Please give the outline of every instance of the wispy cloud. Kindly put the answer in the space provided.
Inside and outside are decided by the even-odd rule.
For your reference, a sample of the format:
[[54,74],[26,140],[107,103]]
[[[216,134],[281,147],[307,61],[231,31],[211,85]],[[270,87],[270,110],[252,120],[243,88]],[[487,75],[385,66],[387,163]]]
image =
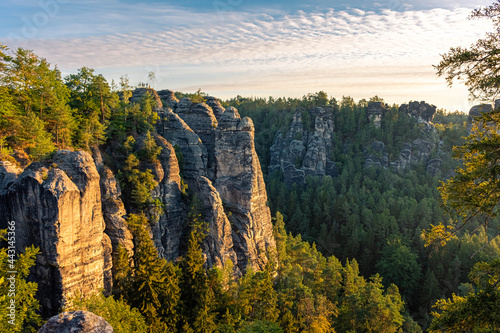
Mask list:
[[[439,62],[439,54],[447,51],[450,46],[468,45],[482,35],[487,28],[485,22],[467,21],[470,10],[462,8],[403,11],[385,9],[378,12],[358,9],[287,13],[275,11],[273,15],[236,11],[222,18],[216,15],[188,12],[183,9],[163,6],[160,10],[144,9],[119,33],[115,28],[131,17],[129,11],[139,11],[141,4],[131,3],[111,13],[110,8],[103,10],[98,20],[101,24],[99,32],[87,37],[59,37],[29,40],[8,40],[7,44],[33,49],[66,72],[73,71],[82,66],[90,66],[115,78],[128,72],[133,80],[144,80],[149,70],[154,69],[161,87],[177,89],[200,87],[215,94],[229,97],[237,86],[240,94],[275,95],[285,91],[301,94],[322,89],[337,94],[351,94],[363,91],[382,90],[376,93],[400,96],[403,81],[406,87],[419,94],[413,98],[422,98],[436,91],[437,82],[431,65]],[[71,15],[62,11],[62,23],[75,30],[81,29],[82,22],[69,22]],[[86,17],[91,24],[97,18]]]

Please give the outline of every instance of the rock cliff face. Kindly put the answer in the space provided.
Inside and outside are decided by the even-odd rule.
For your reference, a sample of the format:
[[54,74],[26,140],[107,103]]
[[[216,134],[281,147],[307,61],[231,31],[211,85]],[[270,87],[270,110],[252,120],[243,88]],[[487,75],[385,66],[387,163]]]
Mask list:
[[399,112],[405,112],[410,116],[415,118],[421,123],[430,124],[433,118],[436,111],[436,106],[428,104],[424,102],[417,102],[413,101],[408,104],[404,104],[399,107]]
[[39,284],[38,295],[46,314],[54,313],[71,297],[77,292],[87,294],[111,287],[111,241],[104,231],[105,225],[101,207],[100,178],[91,156],[84,152],[58,151],[54,157],[52,165],[33,163],[14,180],[11,173],[4,177],[12,177],[0,193],[1,228],[5,226],[6,221],[16,221],[16,247],[19,251],[32,244],[40,248],[40,253],[37,257],[34,275]]
[[263,269],[267,261],[266,253],[276,246],[272,234],[272,228],[270,211],[267,205],[267,196],[263,176],[254,145],[254,125],[250,118],[241,118],[236,108],[229,107],[221,116],[219,126],[216,131],[215,151],[216,169],[215,186],[226,206],[226,210],[231,213],[229,219],[233,227],[232,237],[239,267],[244,269],[249,261],[253,268]]
[[367,113],[369,118],[374,124],[377,128],[381,128],[381,121],[383,116],[388,109],[388,107],[385,103],[381,102],[370,102],[368,105],[367,109]]
[[385,168],[390,168],[395,171],[400,172],[407,170],[415,165],[425,165],[427,172],[433,175],[437,175],[443,162],[440,158],[431,158],[433,150],[439,150],[440,142],[434,127],[432,120],[436,111],[436,106],[428,104],[424,102],[410,102],[399,107],[399,113],[405,113],[409,116],[415,118],[421,126],[422,130],[421,137],[409,142],[404,143],[403,147],[396,157],[390,161],[383,142],[378,141],[374,141],[371,146],[373,153],[366,153],[365,160],[365,166],[369,167],[373,166]]
[[[254,145],[254,126],[249,118],[241,118],[235,108],[225,110],[215,98],[207,98],[207,103],[195,104],[185,98],[179,101],[171,91],[162,91],[158,94],[151,89],[135,90],[131,100],[138,101],[149,91],[156,101],[154,111],[158,113],[157,132],[153,137],[162,150],[156,162],[142,162],[152,173],[158,184],[151,195],[163,203],[163,212],[151,227],[150,233],[160,256],[172,260],[177,259],[186,247],[182,242],[189,230],[188,223],[189,205],[197,201],[204,221],[208,223],[209,231],[203,245],[207,267],[222,267],[230,260],[234,263],[234,275],[241,275],[249,265],[255,269],[263,269],[267,262],[266,254],[274,249],[275,245],[263,177]],[[122,246],[132,255],[134,250],[133,237],[126,224],[126,210],[121,198],[120,186],[111,169],[104,164],[99,147],[94,147],[91,154],[84,152],[58,151],[50,162],[32,164],[23,171],[7,162],[0,164],[0,228],[5,228],[8,221],[16,221],[16,246],[19,251],[32,244],[41,249],[32,275],[39,285],[38,292],[45,316],[55,314],[75,293],[92,294],[101,290],[110,291],[112,286],[112,257],[117,254],[118,247]],[[136,138],[136,147],[142,147],[146,135]]]
[[[171,95],[161,92],[159,96],[168,96],[168,107],[158,112],[160,120],[157,124],[157,133],[174,146],[182,158],[179,169],[191,195],[196,195],[200,201],[203,220],[209,224],[209,232],[204,244],[204,252],[208,266],[222,266],[229,258],[235,265],[235,273],[238,274],[246,269],[247,263],[256,269],[263,269],[267,260],[265,253],[275,246],[269,209],[266,205],[267,197],[259,162],[254,147],[254,129],[252,121],[247,118],[241,119],[236,109],[232,108],[225,110],[215,98],[209,96],[206,101],[215,108],[218,116],[216,117],[211,106],[205,103],[193,104],[188,98],[177,101]],[[179,222],[175,232],[180,238],[187,228]],[[163,219],[159,224],[160,228],[170,219]],[[179,253],[177,245],[172,248],[172,253]],[[162,241],[158,246],[164,248],[168,242]]]
[[[269,168],[269,174],[272,174],[275,170],[280,170],[284,173],[285,183],[289,186],[294,183],[304,183],[306,175],[317,176],[323,176],[328,175],[333,176],[337,176],[337,169],[334,162],[331,161],[329,157],[332,149],[332,136],[334,132],[334,113],[333,108],[327,107],[318,107],[307,111],[299,110],[294,114],[292,122],[288,131],[284,132],[279,131],[276,135],[273,144],[270,149],[271,157]],[[307,120],[303,118],[307,116]]]
[[[286,131],[278,131],[270,150],[270,164],[268,169],[270,174],[278,170],[283,172],[285,185],[290,186],[294,183],[303,184],[307,175],[322,177],[328,175],[335,177],[338,173],[335,163],[330,159],[333,145],[332,138],[335,130],[334,125],[335,114],[333,109],[317,107],[307,111],[301,110],[296,111],[290,126]],[[439,158],[432,158],[432,152],[439,149],[440,142],[432,123],[432,119],[436,111],[436,107],[423,102],[411,102],[401,106],[398,112],[403,112],[416,119],[422,128],[422,136],[410,142],[405,143],[398,155],[390,159],[384,143],[379,141],[373,141],[370,146],[366,147],[365,156],[365,165],[392,169],[399,172],[404,171],[416,164],[424,164],[429,172],[435,175],[439,173],[442,162]],[[382,102],[370,102],[366,109],[367,117],[377,128],[381,128],[381,122],[389,107]]]

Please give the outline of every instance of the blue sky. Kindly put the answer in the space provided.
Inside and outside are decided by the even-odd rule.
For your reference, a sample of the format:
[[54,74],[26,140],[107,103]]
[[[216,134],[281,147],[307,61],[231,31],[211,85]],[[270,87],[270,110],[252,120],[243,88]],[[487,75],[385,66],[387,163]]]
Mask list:
[[465,87],[458,85],[450,89],[443,78],[437,78],[431,65],[439,63],[440,55],[453,46],[468,46],[491,29],[488,21],[466,20],[472,9],[491,4],[491,0],[422,1],[418,0],[340,1],[315,0],[311,1],[227,0],[186,0],[182,1],[142,0],[3,0],[0,4],[0,41],[11,48],[22,47],[31,49],[68,74],[83,66],[91,67],[111,80],[127,74],[133,84],[147,81],[148,72],[154,71],[156,75],[155,87],[193,92],[199,89],[223,99],[238,95],[249,96],[297,97],[322,90],[337,98],[349,95],[358,99],[379,95],[390,103],[403,103],[412,100],[424,100],[446,109],[467,111],[470,107]]

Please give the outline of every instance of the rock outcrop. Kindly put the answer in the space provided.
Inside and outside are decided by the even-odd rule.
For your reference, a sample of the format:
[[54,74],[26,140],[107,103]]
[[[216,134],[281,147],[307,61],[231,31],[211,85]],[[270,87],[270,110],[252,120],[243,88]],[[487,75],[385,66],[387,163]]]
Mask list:
[[[337,115],[332,107],[317,107],[309,110],[297,110],[288,129],[277,132],[270,150],[270,163],[268,168],[269,176],[277,171],[282,171],[284,178],[284,183],[288,186],[295,184],[304,184],[307,175],[323,177],[327,175],[335,177],[339,174],[335,162],[331,160],[334,134],[334,120]],[[435,152],[439,151],[439,138],[432,123],[433,117],[437,108],[424,102],[411,102],[401,106],[398,111],[416,119],[422,130],[422,136],[404,144],[401,150],[390,158],[384,143],[380,141],[374,140],[364,150],[365,167],[390,168],[395,171],[402,172],[416,165],[424,165],[428,172],[434,175],[439,173],[442,161]],[[367,117],[377,128],[381,128],[381,123],[383,118],[389,110],[388,106],[382,102],[369,102],[366,108]],[[349,141],[343,144],[348,145]]]
[[[157,133],[172,145],[170,156],[175,156],[174,147],[179,157],[179,170],[191,196],[196,196],[200,202],[203,220],[209,224],[208,235],[203,245],[207,265],[221,267],[230,259],[235,265],[235,274],[240,274],[245,270],[248,263],[255,269],[263,269],[267,260],[265,253],[275,246],[269,209],[266,205],[267,198],[260,166],[254,145],[254,126],[249,118],[241,119],[236,109],[232,108],[225,110],[215,98],[208,96],[207,101],[210,105],[203,103],[195,104],[186,98],[171,104],[158,113]],[[170,247],[169,252],[173,256],[178,253],[180,244],[163,239],[156,245],[160,248]],[[186,231],[186,226],[181,226],[181,221],[177,220],[174,234],[180,239]],[[172,219],[160,219],[157,230],[162,230]],[[217,110],[218,117],[216,117],[211,106]],[[169,164],[176,165],[171,160]],[[155,236],[156,240],[163,238]]]
[[126,214],[125,208],[122,200],[121,199],[121,189],[119,183],[110,169],[103,164],[100,150],[96,147],[92,147],[93,155],[96,166],[100,176],[100,185],[102,208],[102,212],[105,223],[105,233],[110,239],[114,255],[118,255],[118,247],[121,245],[132,257],[134,245],[133,242],[133,237],[124,218]]
[[285,178],[285,184],[289,186],[294,183],[304,183],[307,175],[323,177],[324,175],[337,176],[337,169],[334,162],[329,159],[332,146],[332,136],[334,132],[334,115],[333,108],[329,107],[317,107],[307,111],[298,110],[294,115],[292,122],[287,132],[278,131],[270,149],[271,161],[268,169],[269,175],[278,170],[283,171]]
[[428,104],[424,102],[419,102],[413,101],[408,104],[404,104],[399,107],[399,112],[404,112],[410,116],[416,118],[420,124],[421,123],[430,124],[436,112],[436,106]]
[[[141,161],[141,168],[150,170],[157,184],[151,193],[153,198],[161,201],[163,208],[151,225],[150,233],[160,256],[175,261],[187,247],[182,243],[189,230],[189,206],[197,204],[203,220],[208,223],[208,234],[202,245],[207,267],[222,267],[230,260],[234,265],[234,275],[242,275],[249,266],[256,270],[264,269],[268,259],[266,255],[275,248],[271,219],[263,177],[254,144],[254,126],[249,118],[241,118],[235,108],[224,109],[216,98],[207,98],[207,103],[195,104],[186,99],[178,101],[172,92],[164,91],[158,95],[153,89],[141,88],[135,90],[131,100],[139,101],[149,90],[157,102],[153,110],[158,113],[157,132],[153,137],[161,151],[156,161]],[[30,164],[24,171],[7,162],[0,164],[0,228],[5,228],[8,221],[16,221],[16,245],[18,252],[31,244],[40,248],[32,278],[39,284],[38,293],[44,315],[53,315],[77,293],[87,295],[102,291],[109,292],[112,287],[112,259],[122,245],[132,256],[134,249],[133,237],[127,226],[125,206],[121,199],[121,188],[113,172],[103,162],[113,157],[110,147],[106,152],[110,155],[103,155],[98,147],[93,147],[93,156],[85,152],[57,151],[51,162]],[[311,136],[311,147],[316,148],[309,160],[320,162],[325,159]],[[331,130],[318,122],[314,133],[326,138]],[[136,138],[135,150],[141,151],[146,134]],[[161,96],[168,105],[162,108]],[[217,110],[217,118],[211,106]],[[318,117],[324,112],[318,109]]]
[[240,268],[246,268],[248,261],[253,268],[264,269],[267,259],[266,253],[276,245],[273,237],[270,211],[267,205],[267,195],[259,160],[255,150],[254,141],[254,126],[252,120],[246,117],[242,119],[235,108],[230,107],[221,115],[220,122],[216,132],[215,150],[216,170],[215,187],[219,192],[226,209],[230,213],[229,218],[233,227],[232,233],[234,246]]
[[[46,314],[56,313],[68,299],[77,293],[88,294],[99,292],[99,290],[111,287],[111,241],[104,233],[105,224],[102,212],[101,194],[99,184],[100,178],[91,156],[85,152],[72,152],[63,150],[55,153],[52,166],[34,162],[14,180],[4,181],[4,187],[0,192],[0,228],[4,228],[7,221],[16,221],[16,248],[19,252],[28,246],[33,245],[40,248],[40,253],[37,257],[34,273],[35,279],[38,283],[38,297]],[[11,173],[3,178],[12,177]]]
[[162,108],[163,105],[161,99],[158,94],[154,89],[150,88],[138,88],[133,91],[132,97],[130,98],[130,102],[133,103],[141,103],[142,100],[144,96],[148,93],[150,94],[154,102],[153,107],[153,109],[158,109]]
[[173,91],[169,90],[161,90],[157,92],[158,95],[162,101],[164,106],[171,108],[174,108],[175,106],[179,101],[175,95],[175,93]]
[[381,102],[370,102],[367,107],[367,114],[370,120],[377,128],[381,128],[381,122],[382,118],[387,110],[388,110],[388,106],[385,103]]
[[164,205],[163,214],[159,218],[152,228],[153,239],[158,250],[159,255],[169,260],[174,260],[178,258],[180,254],[181,241],[186,225],[187,212],[185,204],[182,199],[182,186],[179,165],[174,148],[167,140],[159,135],[155,137],[157,143],[162,149],[158,158],[159,162],[159,168],[155,168],[155,177],[158,182],[158,186],[153,191],[152,196],[156,199],[160,199]]
[[87,311],[74,311],[70,312],[64,312],[58,315],[51,317],[42,327],[37,333],[113,333],[114,331],[113,327],[103,318]]
[[485,113],[489,112],[493,110],[493,108],[491,104],[479,104],[481,105],[476,105],[471,108],[469,112],[469,121],[472,121],[472,119],[479,116],[483,113]]

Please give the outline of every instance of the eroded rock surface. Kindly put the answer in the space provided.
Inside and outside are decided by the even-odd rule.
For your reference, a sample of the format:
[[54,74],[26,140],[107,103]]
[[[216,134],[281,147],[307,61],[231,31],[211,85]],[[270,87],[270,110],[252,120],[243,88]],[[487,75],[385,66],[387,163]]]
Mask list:
[[91,155],[85,152],[72,152],[63,150],[56,153],[51,165],[33,163],[27,168],[13,181],[9,182],[0,195],[0,208],[2,212],[0,227],[4,227],[7,221],[16,221],[16,247],[19,251],[31,245],[41,248],[34,270],[34,276],[38,284],[38,296],[46,314],[55,313],[68,299],[77,293],[90,294],[106,288],[109,292],[111,263],[110,258],[111,244],[104,234],[105,226],[101,208],[100,178]]
[[241,118],[236,108],[228,108],[221,117],[217,130],[215,146],[216,172],[215,186],[225,204],[227,211],[231,212],[229,219],[233,226],[233,238],[234,246],[238,259],[238,266],[244,269],[249,261],[253,268],[263,269],[267,261],[266,253],[276,246],[273,236],[270,211],[267,205],[267,195],[259,160],[255,150],[254,141],[254,125],[250,118]]
[[[157,124],[157,132],[177,149],[177,155],[181,157],[179,163],[183,181],[188,187],[188,192],[199,199],[201,205],[202,219],[209,224],[209,233],[203,245],[207,265],[222,267],[229,258],[235,265],[235,273],[240,274],[246,269],[248,262],[254,269],[262,269],[267,261],[266,252],[275,246],[269,209],[266,205],[267,197],[259,162],[254,148],[254,127],[252,121],[247,118],[241,119],[237,110],[233,108],[224,109],[215,98],[207,98],[207,103],[193,104],[190,100],[182,99],[174,105],[173,110],[165,108],[159,114],[160,120]],[[185,233],[186,225],[183,230],[178,229],[178,233]],[[212,105],[217,112],[218,117],[213,113]],[[176,243],[171,249],[175,253]],[[166,220],[159,225],[166,224]]]
[[114,331],[113,327],[103,318],[87,311],[74,311],[70,312],[64,312],[58,315],[51,317],[42,327],[37,333],[113,333]]
[[306,175],[323,177],[324,175],[337,176],[337,169],[334,162],[330,160],[330,154],[332,147],[332,136],[334,132],[334,115],[333,108],[329,107],[317,107],[307,111],[299,110],[294,114],[292,122],[288,130],[284,133],[280,131],[276,134],[272,147],[270,149],[271,158],[269,168],[269,175],[278,170],[284,172],[285,184],[289,186],[294,183],[304,183]]
[[399,107],[399,112],[405,112],[410,116],[416,118],[420,123],[424,123],[429,124],[432,120],[436,111],[436,106],[428,104],[422,101],[420,102],[413,101],[408,104],[404,104]]

